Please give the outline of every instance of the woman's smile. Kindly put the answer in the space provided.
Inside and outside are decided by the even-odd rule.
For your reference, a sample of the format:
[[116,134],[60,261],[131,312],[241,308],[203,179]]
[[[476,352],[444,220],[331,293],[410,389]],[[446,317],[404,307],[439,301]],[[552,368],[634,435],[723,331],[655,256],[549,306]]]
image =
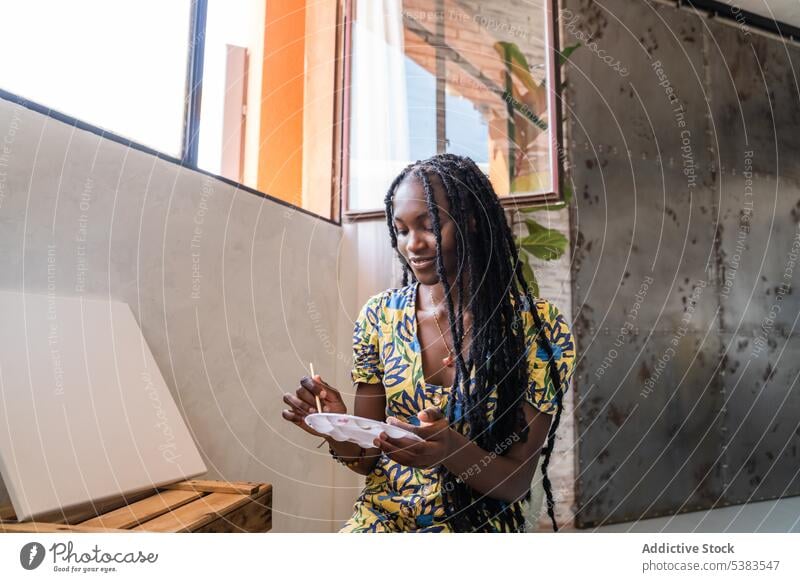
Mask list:
[[431,267],[435,264],[435,257],[429,257],[425,258],[410,258],[409,261],[413,265],[415,269],[420,271],[425,270]]

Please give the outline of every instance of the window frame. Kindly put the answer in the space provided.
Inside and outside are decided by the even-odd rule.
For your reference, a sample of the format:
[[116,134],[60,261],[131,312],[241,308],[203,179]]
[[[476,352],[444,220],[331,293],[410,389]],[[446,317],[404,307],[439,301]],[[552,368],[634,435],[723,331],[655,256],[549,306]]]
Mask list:
[[[189,46],[187,64],[184,118],[180,157],[162,152],[111,131],[51,108],[32,100],[0,88],[0,99],[16,104],[63,123],[157,158],[213,178],[238,189],[271,201],[331,224],[341,226],[339,191],[341,159],[340,131],[333,131],[334,147],[334,183],[331,190],[331,217],[325,217],[286,201],[215,173],[203,169],[197,166],[203,77],[203,67],[208,7],[208,0],[191,0],[189,18]],[[337,0],[337,45],[336,88],[341,86],[340,70],[344,72],[339,62],[342,31],[342,0]],[[335,127],[340,124],[343,103],[336,102]],[[337,90],[337,101],[341,99]]]
[[192,0],[190,14],[190,28],[189,51],[187,65],[186,90],[185,88],[186,100],[182,145],[182,162],[191,167],[197,167],[199,147],[199,133],[202,89],[208,4],[208,0]]
[[[518,209],[555,203],[564,201],[563,178],[563,144],[560,70],[556,65],[559,55],[558,0],[544,0],[545,18],[545,44],[550,48],[546,65],[548,70],[548,79],[556,91],[548,91],[548,123],[555,133],[550,139],[551,177],[551,187],[548,191],[535,194],[519,194],[500,197],[501,205],[508,209]],[[345,39],[344,50],[341,56],[345,72],[341,93],[346,105],[341,125],[343,135],[339,138],[342,145],[342,171],[338,181],[344,218],[349,222],[385,218],[385,209],[381,208],[358,210],[350,210],[348,191],[349,149],[350,118],[349,114],[350,92],[350,73],[352,65],[352,8],[354,0],[341,0],[344,4],[344,18],[341,23],[345,30]],[[443,1],[437,0],[435,9],[440,10]]]

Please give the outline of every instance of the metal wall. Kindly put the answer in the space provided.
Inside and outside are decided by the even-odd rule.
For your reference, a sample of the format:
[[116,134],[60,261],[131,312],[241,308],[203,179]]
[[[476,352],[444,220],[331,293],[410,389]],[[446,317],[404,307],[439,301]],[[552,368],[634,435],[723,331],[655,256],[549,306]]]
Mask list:
[[572,216],[574,329],[580,358],[574,384],[577,394],[577,527],[586,527],[800,494],[800,388],[800,344],[796,333],[800,296],[792,288],[800,279],[800,230],[800,88],[800,49],[697,14],[644,0],[565,0],[562,11],[562,47],[582,42],[565,69],[564,110],[575,203]]

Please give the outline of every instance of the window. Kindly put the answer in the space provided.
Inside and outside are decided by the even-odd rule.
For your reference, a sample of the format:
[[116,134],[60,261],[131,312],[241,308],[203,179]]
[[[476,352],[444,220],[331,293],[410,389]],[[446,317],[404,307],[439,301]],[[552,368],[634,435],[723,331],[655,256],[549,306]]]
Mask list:
[[241,183],[257,186],[256,180],[252,178],[252,160],[245,158],[245,152],[257,150],[260,101],[254,98],[249,103],[247,97],[257,95],[260,91],[265,15],[265,0],[208,0],[204,41],[202,97],[199,126],[198,167]]
[[338,219],[338,212],[341,130],[337,128],[342,104],[337,89],[342,73],[341,48],[343,33],[339,20],[343,13],[339,0],[141,0],[137,2],[38,0],[20,1],[0,0],[4,27],[0,43],[5,58],[0,61],[0,88],[32,108],[61,117],[67,116],[80,125],[113,139],[178,158],[185,165],[227,178],[328,219]]
[[524,202],[551,199],[559,194],[556,149],[556,94],[548,89],[554,84],[553,18],[551,0],[349,0],[352,41],[349,57],[351,74],[346,189],[347,208],[350,213],[381,211],[385,192],[395,175],[409,163],[444,151],[470,156],[489,176],[499,196]]
[[0,88],[175,157],[181,157],[185,111],[191,4],[190,0],[141,0],[134,2],[39,0],[14,1],[4,0],[2,4],[3,29],[0,39]]
[[206,20],[201,111],[200,115],[198,167],[246,185],[327,218],[335,216],[336,170],[334,165],[337,50],[339,39],[337,0],[209,0]]
[[0,61],[0,88],[110,132],[181,160],[184,164],[224,177],[328,219],[339,220],[341,197],[351,213],[382,212],[383,195],[394,176],[408,163],[443,151],[469,155],[488,173],[499,195],[522,202],[558,197],[556,107],[552,0],[184,0],[131,2],[35,0],[25,2],[1,0],[5,25],[0,44],[6,57]]

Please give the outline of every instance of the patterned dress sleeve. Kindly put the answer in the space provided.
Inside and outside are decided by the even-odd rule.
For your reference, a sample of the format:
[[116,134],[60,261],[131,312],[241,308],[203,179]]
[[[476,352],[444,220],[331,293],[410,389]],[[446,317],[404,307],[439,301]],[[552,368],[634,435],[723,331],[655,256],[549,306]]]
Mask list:
[[[539,411],[554,415],[559,404],[556,388],[548,364],[549,357],[541,341],[536,341],[537,330],[532,314],[527,310],[523,310],[526,327],[526,341],[528,349],[528,362],[530,382],[525,394],[526,401]],[[567,321],[553,304],[543,299],[537,299],[536,309],[544,329],[541,335],[549,343],[552,353],[552,358],[560,380],[562,395],[566,394],[575,364],[575,350],[572,335]]]
[[384,371],[380,355],[380,338],[381,334],[380,321],[380,311],[382,307],[382,293],[370,298],[362,308],[354,324],[353,339],[353,364],[351,375],[353,383],[382,383]]

